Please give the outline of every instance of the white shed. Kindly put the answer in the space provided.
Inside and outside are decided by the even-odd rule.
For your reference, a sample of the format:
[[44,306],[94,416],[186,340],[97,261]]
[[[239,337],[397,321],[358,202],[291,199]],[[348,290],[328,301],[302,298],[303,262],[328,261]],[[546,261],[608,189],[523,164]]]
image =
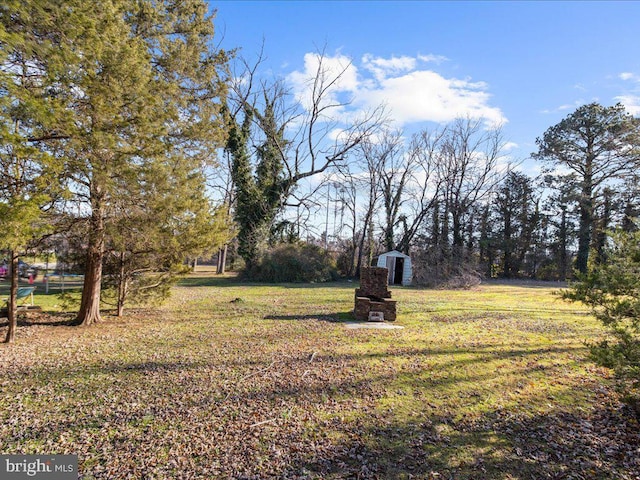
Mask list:
[[377,267],[385,267],[389,270],[388,285],[410,285],[412,280],[412,268],[411,259],[409,256],[394,250],[380,255],[378,258]]

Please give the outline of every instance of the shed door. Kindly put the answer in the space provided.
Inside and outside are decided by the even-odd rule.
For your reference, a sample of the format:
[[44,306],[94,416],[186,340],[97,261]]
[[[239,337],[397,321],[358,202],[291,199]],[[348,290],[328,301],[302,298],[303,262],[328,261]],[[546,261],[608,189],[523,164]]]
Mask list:
[[395,274],[395,270],[396,258],[392,256],[387,256],[386,259],[386,267],[388,270],[388,284],[390,285],[394,284]]
[[393,284],[398,285],[402,285],[404,267],[404,263],[405,259],[401,257],[397,257],[395,263],[394,275],[394,279]]

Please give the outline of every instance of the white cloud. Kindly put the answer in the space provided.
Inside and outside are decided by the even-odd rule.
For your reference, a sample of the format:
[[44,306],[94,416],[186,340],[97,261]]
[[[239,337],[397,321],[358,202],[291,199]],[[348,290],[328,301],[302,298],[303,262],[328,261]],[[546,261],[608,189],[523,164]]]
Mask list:
[[313,100],[314,83],[317,78],[322,81],[324,85],[315,85],[317,92],[318,88],[327,88],[324,99],[326,103],[340,103],[337,98],[342,93],[352,93],[357,90],[359,85],[357,68],[352,64],[351,59],[343,55],[337,55],[333,57],[324,56],[314,53],[307,53],[304,57],[304,71],[295,71],[287,76],[287,80],[292,87],[297,100],[307,109],[311,107]]
[[634,116],[640,116],[640,75],[630,72],[623,72],[618,76],[622,81],[632,82],[631,84],[627,84],[621,89],[622,91],[620,95],[613,97],[613,100],[624,105],[627,111]]
[[498,108],[489,106],[490,95],[486,91],[486,85],[481,82],[474,82],[452,78],[448,79],[433,71],[427,70],[416,70],[403,75],[384,79],[373,87],[359,92],[358,96],[360,100],[369,105],[385,104],[389,110],[391,115],[399,125],[424,121],[447,122],[459,117],[483,118],[493,123],[504,123],[506,119]]
[[431,54],[427,54],[429,55],[418,55],[418,59],[424,62],[430,62],[438,64],[448,60],[448,58],[444,56]]
[[[540,111],[540,113],[547,114],[562,113],[571,110],[571,111],[575,110],[581,106],[590,103],[583,99],[579,99],[571,103],[563,104],[553,109],[545,109]],[[594,97],[591,102],[598,102],[598,99]]]
[[632,73],[628,72],[624,72],[619,75],[619,78],[626,81],[628,80],[639,81],[640,79],[640,77],[639,77]]
[[[332,87],[330,93],[330,101],[336,101],[340,94],[349,94],[353,103],[348,108],[344,105],[336,108],[335,114],[341,115],[357,109],[368,110],[384,105],[397,126],[430,121],[441,123],[448,122],[458,117],[467,117],[485,120],[489,124],[493,125],[506,123],[507,119],[499,108],[490,104],[491,96],[488,92],[488,85],[484,82],[468,79],[448,78],[433,70],[419,68],[419,62],[437,62],[446,59],[436,55],[378,57],[370,54],[364,55],[361,62],[362,69],[358,69],[345,55],[339,54],[333,57],[324,56],[322,70],[330,76],[343,71],[342,77]],[[317,54],[305,54],[305,70],[293,72],[288,78],[297,97],[306,108],[310,105],[310,89],[312,80],[318,70],[320,58]]]
[[379,57],[374,57],[369,54],[365,54],[362,59],[363,66],[368,70],[372,72],[377,80],[380,81],[390,75],[397,74],[408,71],[414,70],[416,65],[416,59],[408,56],[394,57],[387,59]]
[[584,103],[584,102],[580,100],[570,104],[564,104],[557,107],[557,111],[562,111],[573,110]]
[[614,100],[624,105],[627,111],[632,115],[636,116],[640,116],[640,97],[635,95],[623,95],[615,97],[614,96]]
[[340,141],[344,142],[348,140],[349,135],[348,132],[343,129],[339,128],[334,128],[327,135],[330,140],[335,141]]

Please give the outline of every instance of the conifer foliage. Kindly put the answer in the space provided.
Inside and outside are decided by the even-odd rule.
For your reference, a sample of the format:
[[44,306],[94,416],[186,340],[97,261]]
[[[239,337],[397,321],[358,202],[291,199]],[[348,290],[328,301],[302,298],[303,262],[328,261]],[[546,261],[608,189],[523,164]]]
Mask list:
[[619,231],[613,234],[613,245],[606,250],[606,262],[592,262],[591,267],[587,273],[580,276],[579,281],[563,294],[564,298],[575,301],[580,301],[592,307],[594,314],[608,329],[612,337],[591,345],[591,352],[597,362],[614,370],[629,401],[640,417],[640,231],[628,232]]
[[[223,74],[227,59],[226,53],[212,49],[214,28],[207,4],[201,0],[157,1],[100,0],[93,2],[74,0],[7,2],[0,9],[3,63],[0,96],[5,103],[22,107],[21,119],[29,128],[16,143],[22,148],[33,148],[53,158],[62,171],[55,180],[68,191],[71,201],[61,208],[64,213],[80,212],[80,220],[87,223],[86,256],[83,292],[77,323],[87,325],[100,321],[100,303],[106,250],[115,248],[126,254],[122,238],[148,238],[164,229],[156,248],[197,254],[198,248],[187,240],[193,232],[193,224],[213,222],[211,206],[205,195],[202,167],[214,161],[216,148],[222,144],[224,136],[219,114],[225,90]],[[17,92],[13,85],[25,77],[32,78],[37,88]],[[150,215],[163,206],[163,222],[152,221]],[[168,191],[181,200],[169,201]],[[15,67],[16,59],[21,61],[22,71]]]
[[565,168],[571,175],[564,175],[562,183],[571,185],[578,199],[579,214],[578,243],[576,267],[582,273],[586,273],[591,246],[599,232],[595,225],[596,221],[595,210],[598,203],[603,197],[606,187],[619,183],[636,169],[638,164],[638,147],[640,143],[640,121],[627,112],[622,104],[606,107],[596,103],[592,103],[580,107],[556,125],[550,128],[537,140],[538,150],[533,157],[546,163],[546,172],[556,176]]
[[51,152],[37,148],[29,139],[41,134],[42,128],[51,125],[54,117],[63,115],[58,100],[47,93],[53,88],[52,80],[61,67],[56,61],[59,53],[52,48],[55,33],[38,36],[32,29],[32,17],[43,8],[28,3],[9,1],[0,6],[0,223],[2,230],[0,237],[0,249],[8,251],[10,278],[10,293],[7,308],[9,327],[5,341],[13,342],[17,323],[16,310],[16,300],[18,285],[18,257],[32,241],[50,230],[45,218],[45,211],[59,191],[57,187],[57,176],[60,172],[59,166]]

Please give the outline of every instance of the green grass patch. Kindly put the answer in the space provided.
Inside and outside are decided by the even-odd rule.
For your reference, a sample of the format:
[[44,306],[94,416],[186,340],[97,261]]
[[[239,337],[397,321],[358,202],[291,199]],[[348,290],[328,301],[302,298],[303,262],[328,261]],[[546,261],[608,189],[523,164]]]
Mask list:
[[634,465],[625,455],[627,444],[619,445],[618,456],[608,455],[605,446],[624,437],[597,425],[619,412],[605,372],[588,361],[584,342],[602,334],[601,326],[580,306],[559,301],[550,288],[487,284],[468,291],[392,288],[398,303],[398,330],[347,330],[343,324],[353,307],[354,283],[259,285],[243,283],[234,278],[197,274],[181,281],[164,307],[137,311],[89,328],[24,323],[19,329],[16,345],[1,347],[3,367],[0,378],[0,450],[4,453],[78,453],[82,473],[89,478],[452,478],[632,478]]

